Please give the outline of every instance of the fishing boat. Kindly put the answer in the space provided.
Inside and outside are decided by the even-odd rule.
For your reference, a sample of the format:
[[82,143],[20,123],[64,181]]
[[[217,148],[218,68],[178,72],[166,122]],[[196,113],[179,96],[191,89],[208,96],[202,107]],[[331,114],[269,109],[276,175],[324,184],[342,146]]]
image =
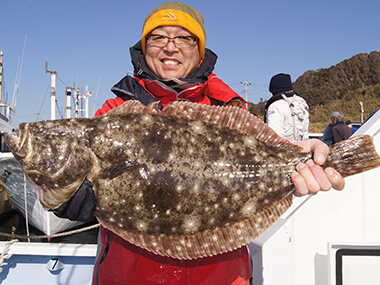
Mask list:
[[[252,261],[252,279],[254,285],[295,285],[314,284],[321,285],[380,284],[380,227],[377,222],[380,212],[378,205],[380,194],[378,183],[380,172],[379,168],[346,179],[345,191],[331,191],[294,199],[293,204],[287,212],[263,234],[248,245]],[[11,241],[0,242],[0,284],[24,284],[26,279],[29,284],[91,284],[91,277],[96,255],[96,244],[86,244],[82,239],[82,243],[43,243],[37,242],[31,243]],[[376,147],[380,153],[380,112],[378,112],[353,135],[368,134],[374,136]]]
[[[2,99],[3,51],[0,51],[1,58],[0,63],[0,233],[0,253],[0,284],[59,284],[91,284],[92,270],[96,255],[97,227],[92,224],[86,225],[82,223],[56,217],[53,213],[43,209],[33,188],[26,178],[18,163],[4,142],[4,138],[7,133],[15,131],[10,119],[11,110],[16,108],[8,105]],[[85,226],[93,229],[84,232],[80,229]],[[18,241],[10,236],[18,236]],[[15,89],[19,88],[17,82]],[[41,271],[41,265],[45,265]],[[64,232],[70,230],[69,234]]]
[[[9,151],[5,143],[4,142],[4,137],[7,132],[11,132],[13,128],[6,118],[0,114],[0,164],[3,159],[7,159],[9,157],[13,157],[13,156]],[[5,203],[8,199],[7,193],[1,179],[2,176],[0,171],[0,213],[1,213],[6,210],[4,205]]]
[[[0,191],[2,188],[0,199],[4,201],[3,206],[4,210],[9,208],[6,203],[9,202],[12,209],[16,210],[22,214],[25,218],[28,225],[31,225],[47,235],[51,235],[60,232],[79,226],[83,223],[57,217],[51,212],[46,211],[39,202],[36,192],[31,185],[26,179],[24,173],[4,142],[4,138],[7,133],[15,131],[15,129],[10,122],[10,117],[11,111],[16,109],[15,103],[17,100],[13,98],[12,107],[3,101],[2,96],[3,59],[3,51],[0,51],[0,139]],[[17,98],[17,91],[15,91],[13,96]],[[14,89],[18,90],[19,81]],[[55,97],[54,102],[55,105]]]

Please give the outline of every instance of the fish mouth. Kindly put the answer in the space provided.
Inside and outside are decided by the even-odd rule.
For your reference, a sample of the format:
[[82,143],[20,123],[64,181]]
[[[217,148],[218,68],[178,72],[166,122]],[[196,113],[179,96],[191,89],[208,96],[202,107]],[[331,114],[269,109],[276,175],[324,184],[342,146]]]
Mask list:
[[20,138],[18,136],[14,135],[11,133],[7,133],[5,138],[5,142],[8,146],[12,153],[17,153],[18,149],[19,151]]
[[[23,145],[27,142],[28,132],[27,133],[28,128],[28,124],[27,123],[23,123],[19,125],[20,135],[20,137],[16,136],[11,133],[7,133],[5,137],[5,142],[8,146],[12,153],[16,156],[20,158],[25,158],[27,154],[27,148],[23,148]],[[22,150],[25,149],[24,151]]]

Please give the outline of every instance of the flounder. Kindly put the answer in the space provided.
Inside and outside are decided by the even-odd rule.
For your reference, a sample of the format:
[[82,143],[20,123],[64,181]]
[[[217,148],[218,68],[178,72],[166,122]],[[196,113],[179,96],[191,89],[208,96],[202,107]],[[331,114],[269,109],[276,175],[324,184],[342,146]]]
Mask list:
[[[161,111],[157,102],[145,107],[137,101],[128,101],[100,117],[67,119],[20,124],[20,138],[8,134],[6,142],[31,181],[41,188],[40,201],[46,208],[54,209],[70,199],[86,177],[93,183],[96,199],[96,216],[102,225],[134,244],[156,254],[181,259],[192,259],[211,256],[233,250],[247,244],[261,234],[291,206],[294,187],[290,176],[299,162],[305,162],[312,157],[312,153],[302,153],[301,148],[284,140],[260,120],[248,112],[235,107],[217,107],[184,102],[174,102]],[[325,167],[332,166],[344,177],[380,166],[380,158],[376,151],[371,136],[359,136],[332,146]]]

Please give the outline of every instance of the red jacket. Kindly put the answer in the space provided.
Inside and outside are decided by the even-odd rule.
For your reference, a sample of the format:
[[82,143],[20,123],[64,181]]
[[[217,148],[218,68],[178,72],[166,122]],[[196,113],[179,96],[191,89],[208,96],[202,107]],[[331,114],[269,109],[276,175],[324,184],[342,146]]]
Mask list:
[[[241,103],[245,103],[246,101],[236,93],[218,77],[213,73],[209,76],[209,80],[203,84],[199,83],[195,86],[184,90],[178,93],[160,84],[155,81],[151,81],[147,79],[135,78],[135,79],[151,97],[158,101],[165,106],[170,103],[177,100],[186,100],[197,103],[209,105],[232,105],[244,107]],[[101,109],[97,110],[95,116],[99,116],[120,105],[126,101],[132,99],[127,95],[119,95],[118,97],[106,100]],[[126,81],[126,77],[122,80]]]
[[[105,285],[114,284],[212,284],[249,284],[251,275],[250,257],[246,247],[211,257],[189,260],[180,260],[153,254],[126,241],[119,236],[101,226],[100,234],[101,246],[95,266],[93,277],[93,284]],[[106,101],[102,107],[96,112],[96,116],[102,115],[113,108],[119,106],[126,100],[133,99],[148,103],[157,100],[164,106],[178,99],[209,105],[226,105],[231,104],[236,105],[245,101],[214,74],[210,73],[204,82],[200,82],[180,92],[177,92],[156,80],[150,80],[146,78],[135,77],[136,82],[131,78],[123,78],[112,90],[119,96]]]

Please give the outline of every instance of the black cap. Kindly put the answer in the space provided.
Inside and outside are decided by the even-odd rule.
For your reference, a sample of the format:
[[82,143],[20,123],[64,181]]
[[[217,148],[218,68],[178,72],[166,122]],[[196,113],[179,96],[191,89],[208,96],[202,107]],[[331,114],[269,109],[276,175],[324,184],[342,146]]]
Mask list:
[[279,73],[271,78],[270,84],[269,87],[269,91],[273,94],[282,93],[280,92],[285,92],[293,90],[293,88],[290,75],[289,74]]

